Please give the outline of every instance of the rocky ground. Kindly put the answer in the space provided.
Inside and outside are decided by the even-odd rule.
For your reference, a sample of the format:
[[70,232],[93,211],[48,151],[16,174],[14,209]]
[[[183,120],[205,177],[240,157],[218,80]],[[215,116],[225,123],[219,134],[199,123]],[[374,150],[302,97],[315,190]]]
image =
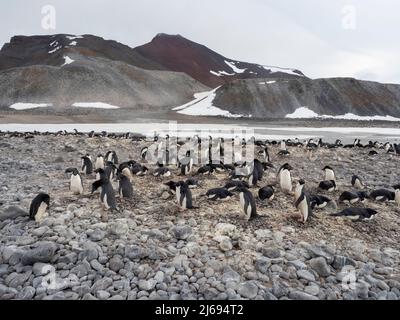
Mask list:
[[[66,168],[80,166],[80,156],[89,153],[93,156],[114,149],[121,160],[138,159],[140,148],[149,143],[105,138],[88,138],[68,136],[54,137],[36,136],[32,139],[0,137],[0,299],[262,299],[400,299],[400,241],[399,209],[395,203],[380,204],[369,201],[362,205],[378,209],[379,213],[375,220],[361,223],[330,217],[327,210],[316,211],[317,217],[303,225],[290,218],[295,212],[292,196],[281,193],[277,187],[275,200],[269,205],[258,203],[258,213],[265,217],[247,224],[238,218],[240,210],[238,196],[224,202],[210,202],[202,196],[209,188],[223,186],[228,174],[217,174],[200,178],[201,188],[193,189],[194,203],[198,209],[181,212],[175,202],[175,198],[164,189],[162,182],[180,179],[175,169],[171,178],[157,178],[150,175],[134,178],[135,199],[128,201],[117,200],[122,212],[109,214],[109,222],[101,222],[101,211],[98,194],[90,195],[90,187],[95,177],[84,177],[85,195],[73,196],[68,190],[69,178],[64,172]],[[287,161],[294,167],[293,177],[306,179],[308,189],[312,191],[323,177],[322,167],[330,164],[336,171],[339,190],[330,196],[337,199],[342,191],[351,189],[350,181],[352,174],[357,174],[365,180],[368,189],[387,187],[399,182],[399,159],[380,151],[376,157],[367,156],[369,150],[359,149],[318,150],[316,160],[309,161],[303,149],[290,149],[291,155],[285,158],[277,156],[278,148],[272,148],[271,154],[276,168],[266,174],[260,186],[275,183],[276,170]],[[40,223],[29,220],[26,216],[30,202],[39,191],[49,192],[51,199],[50,216]]]

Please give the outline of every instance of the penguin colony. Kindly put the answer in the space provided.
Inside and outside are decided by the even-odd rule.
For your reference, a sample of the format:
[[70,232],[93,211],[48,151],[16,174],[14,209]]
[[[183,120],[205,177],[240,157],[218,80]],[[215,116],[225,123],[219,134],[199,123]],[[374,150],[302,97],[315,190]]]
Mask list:
[[[296,218],[299,222],[304,223],[311,219],[318,218],[312,211],[325,210],[328,216],[348,218],[357,221],[371,220],[379,213],[376,209],[365,206],[360,208],[354,204],[370,205],[376,202],[392,201],[400,207],[400,184],[394,185],[385,189],[369,190],[359,175],[348,177],[336,177],[335,169],[328,165],[321,169],[321,180],[316,188],[323,194],[308,192],[307,180],[301,179],[293,181],[291,172],[295,169],[295,165],[289,163],[291,154],[303,149],[312,158],[320,148],[330,149],[345,148],[370,148],[369,156],[378,154],[377,150],[396,156],[400,156],[400,145],[396,144],[373,142],[364,145],[356,138],[353,144],[343,145],[339,139],[334,143],[324,143],[321,138],[317,143],[312,139],[301,142],[297,139],[278,141],[260,141],[253,138],[249,141],[241,141],[242,147],[251,142],[257,147],[256,153],[261,160],[255,159],[249,163],[239,160],[232,164],[224,164],[224,139],[209,137],[205,145],[198,136],[193,139],[201,146],[208,163],[203,165],[196,165],[193,154],[189,150],[182,159],[168,149],[153,168],[145,164],[149,163],[148,146],[142,149],[136,160],[130,159],[120,163],[116,151],[109,151],[92,156],[88,154],[81,157],[81,164],[79,168],[67,168],[64,173],[69,175],[69,188],[72,195],[80,196],[85,193],[83,186],[83,179],[93,180],[91,194],[95,194],[100,189],[98,197],[104,213],[101,218],[107,222],[109,211],[118,213],[122,199],[133,199],[135,195],[132,176],[144,177],[149,173],[160,179],[160,184],[168,187],[170,193],[175,194],[177,206],[183,211],[202,208],[194,205],[191,189],[201,187],[198,180],[200,176],[208,177],[217,174],[226,174],[226,183],[206,191],[201,197],[211,202],[218,201],[236,201],[238,206],[238,216],[247,221],[268,217],[257,213],[257,208],[267,208],[273,201],[280,201],[275,192],[278,190],[289,197],[293,197],[293,205],[298,211]],[[50,202],[50,195],[41,192],[31,203],[30,218],[39,221],[49,214]],[[131,136],[131,134],[81,133],[75,130],[74,136],[107,137],[117,139],[130,139],[134,141],[145,141],[144,137]],[[0,135],[19,136],[29,139],[36,135],[71,135],[64,130],[57,133],[1,133]],[[342,192],[337,201],[328,194],[338,190],[337,182],[340,178],[342,184],[353,186]],[[266,171],[277,169],[275,180],[266,185],[260,185]],[[280,146],[274,164],[271,160],[269,146]],[[178,150],[187,141],[179,141],[177,145]],[[219,162],[212,159],[216,153],[219,157]],[[119,185],[115,192],[112,181]],[[169,179],[177,172],[175,181]],[[163,141],[158,144],[160,151],[163,146]],[[153,142],[158,142],[160,137],[156,136]],[[176,164],[170,160],[176,158]],[[338,204],[343,210],[339,211]]]

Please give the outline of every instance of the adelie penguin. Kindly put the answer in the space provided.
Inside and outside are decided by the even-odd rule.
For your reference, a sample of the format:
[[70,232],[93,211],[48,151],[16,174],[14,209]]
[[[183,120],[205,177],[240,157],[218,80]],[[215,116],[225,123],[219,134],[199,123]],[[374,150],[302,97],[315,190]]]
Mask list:
[[95,169],[104,169],[105,165],[104,157],[100,154],[99,154],[96,159],[95,164]]
[[206,195],[209,200],[226,200],[230,199],[233,195],[230,191],[224,188],[215,188],[207,191]]
[[69,188],[71,192],[75,195],[79,195],[83,194],[83,183],[81,175],[79,173],[78,169],[74,168],[69,168],[64,172],[69,173],[71,173],[70,184]]
[[392,187],[395,189],[395,200],[398,206],[400,207],[400,184],[396,185]]
[[247,221],[248,221],[252,220],[260,216],[257,213],[256,203],[254,198],[252,194],[247,188],[241,187],[236,190],[239,192],[240,204],[243,213],[239,215],[241,216],[240,217]]
[[132,166],[131,171],[133,175],[142,176],[147,174],[148,172],[148,168],[145,166],[138,164],[140,163],[136,163]]
[[325,179],[323,180],[328,181],[332,180],[336,181],[336,179],[334,171],[330,166],[326,166],[322,169],[325,173]]
[[30,207],[29,215],[30,219],[37,221],[41,221],[42,220],[46,217],[48,216],[48,211],[50,204],[50,197],[48,194],[44,193],[39,193],[32,201]]
[[325,191],[330,192],[334,192],[336,189],[336,182],[334,180],[331,180],[327,181],[321,181],[319,184],[318,188]]
[[225,184],[224,188],[232,192],[232,191],[236,191],[239,188],[244,187],[249,189],[250,187],[248,183],[244,181],[230,181]]
[[158,176],[167,177],[171,176],[171,171],[166,167],[160,167],[156,169],[155,168],[153,175],[153,176],[158,177]]
[[288,193],[292,192],[292,183],[291,174],[290,172],[293,168],[287,163],[282,166],[281,167],[278,172],[278,178],[281,190]]
[[338,213],[331,214],[330,216],[335,217],[345,217],[355,221],[372,220],[378,212],[376,210],[368,208],[359,208],[353,207],[355,208],[348,208]]
[[395,192],[385,189],[378,189],[380,190],[375,190],[370,193],[370,199],[377,201],[383,202],[388,201],[394,201],[395,199]]
[[118,185],[118,192],[121,198],[126,198],[131,199],[133,196],[133,188],[129,178],[123,174],[122,173],[118,173],[117,177]]
[[101,188],[100,197],[100,201],[103,207],[102,218],[103,222],[108,220],[108,216],[106,211],[111,209],[111,211],[117,210],[116,200],[115,197],[115,193],[111,183],[106,177],[104,177],[99,180],[95,181],[92,185],[92,193],[99,188]]
[[190,189],[187,183],[183,181],[181,181],[176,184],[176,194],[177,202],[181,209],[182,210],[190,209],[194,209],[195,207],[193,206],[192,199],[192,194]]
[[118,157],[115,151],[108,151],[105,156],[105,160],[109,162],[111,162],[117,165],[118,163]]
[[363,183],[360,177],[356,175],[353,175],[351,181],[351,185],[355,188],[359,189],[363,189],[364,187]]
[[301,216],[299,220],[300,222],[305,223],[306,223],[309,217],[312,216],[312,211],[309,198],[306,194],[304,190],[304,181],[301,180],[296,189],[297,189],[295,193],[295,198],[297,194],[297,197],[295,203],[295,207],[299,212]]
[[87,175],[89,175],[93,173],[93,165],[91,159],[89,155],[88,155],[81,157],[82,163],[81,172]]
[[363,202],[364,200],[368,198],[368,196],[367,192],[359,191],[349,192],[351,191],[346,191],[342,193],[339,198],[339,202],[346,202],[350,204],[353,204],[359,202],[359,201]]
[[321,195],[309,195],[311,209],[322,209],[328,206],[329,205],[335,209],[337,209],[337,205],[335,201],[325,196]]
[[267,200],[268,202],[273,200],[274,198],[274,190],[273,186],[269,185],[259,189],[258,194],[259,199],[262,201],[263,201]]

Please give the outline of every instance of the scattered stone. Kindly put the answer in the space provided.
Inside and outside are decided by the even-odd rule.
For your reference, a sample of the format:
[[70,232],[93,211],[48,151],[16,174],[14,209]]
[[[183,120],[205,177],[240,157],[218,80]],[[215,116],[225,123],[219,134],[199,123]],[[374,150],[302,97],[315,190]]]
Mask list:
[[314,258],[309,261],[310,267],[315,271],[322,277],[328,277],[330,274],[330,268],[325,259],[326,258],[320,257],[316,258]]
[[258,292],[258,286],[252,281],[249,281],[239,284],[237,291],[241,296],[248,299],[252,299],[256,297]]
[[4,221],[9,219],[13,219],[12,220],[22,216],[28,216],[29,214],[27,211],[22,208],[18,206],[10,206],[0,211],[0,221]]
[[177,239],[180,240],[186,240],[192,233],[192,229],[190,226],[182,225],[178,225],[180,226],[175,226],[170,229],[171,234]]
[[21,261],[23,265],[32,265],[37,262],[41,262],[45,263],[50,262],[55,253],[56,249],[57,248],[55,244],[51,242],[41,242],[37,244],[35,248],[26,251],[22,253]]

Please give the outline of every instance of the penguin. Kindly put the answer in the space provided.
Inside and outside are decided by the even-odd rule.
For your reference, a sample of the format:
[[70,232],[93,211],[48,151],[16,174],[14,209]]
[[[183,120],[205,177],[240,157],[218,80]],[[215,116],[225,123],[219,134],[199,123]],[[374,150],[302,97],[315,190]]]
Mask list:
[[87,175],[89,175],[93,173],[93,165],[91,159],[89,155],[88,155],[81,157],[82,163],[81,172]]
[[260,180],[258,175],[258,171],[253,168],[253,170],[247,178],[248,178],[248,185],[251,187],[256,187],[259,180]]
[[169,181],[169,182],[163,184],[169,187],[170,191],[174,194],[176,193],[176,187],[177,183],[173,181]]
[[71,173],[70,184],[69,189],[70,187],[70,191],[75,195],[82,195],[83,193],[83,183],[81,175],[79,173],[78,169],[74,168],[69,168],[64,172],[69,173]]
[[171,176],[171,172],[168,168],[164,167],[160,167],[158,168],[154,171],[153,176],[157,177],[160,176],[167,177]]
[[353,175],[351,181],[351,185],[354,187],[358,189],[363,189],[364,187],[363,183],[361,179],[361,178],[356,175]]
[[108,151],[105,156],[105,160],[111,162],[115,164],[118,164],[118,159],[117,155],[115,151]]
[[244,187],[248,189],[250,188],[249,184],[245,181],[230,181],[225,184],[224,188],[232,192],[232,191],[236,191],[238,188],[243,187]]
[[326,166],[322,169],[325,173],[325,181],[333,180],[336,181],[336,179],[334,171],[330,166]]
[[375,190],[370,193],[370,197],[372,200],[384,202],[387,201],[391,201],[395,200],[395,192],[385,189],[378,189],[380,190]]
[[230,191],[224,188],[215,188],[207,191],[206,196],[207,196],[209,200],[226,200],[230,199],[233,195]]
[[40,221],[46,217],[48,216],[48,209],[50,205],[50,197],[48,194],[44,193],[39,193],[32,201],[30,207],[29,216],[31,220]]
[[400,184],[396,185],[392,187],[395,189],[395,200],[398,206],[400,207]]
[[105,165],[104,158],[101,154],[99,154],[96,159],[95,164],[95,169],[104,169]]
[[378,154],[378,152],[374,150],[370,150],[372,151],[369,151],[368,155],[371,156],[379,155]]
[[192,203],[192,194],[190,189],[187,183],[182,181],[181,181],[177,183],[176,188],[176,194],[178,205],[180,206],[181,210],[191,209],[195,208]]
[[[101,179],[96,181],[92,184],[92,194],[96,189],[101,188],[100,197],[100,201],[104,210],[106,211],[111,209],[111,211],[117,210],[116,200],[115,197],[115,193],[111,183],[110,180],[105,177]],[[108,220],[107,214],[104,211],[102,215],[102,220]]]
[[143,147],[141,150],[140,154],[142,159],[142,160],[146,160],[148,149],[148,147]]
[[267,167],[263,162],[262,164],[259,160],[255,159],[253,162],[253,170],[256,172],[258,181],[262,181],[263,176],[264,172],[267,168]]
[[181,175],[189,175],[192,170],[193,166],[193,158],[191,157],[186,157],[185,160],[186,163],[181,165]]
[[244,213],[240,214],[240,217],[247,221],[253,220],[254,219],[258,217],[256,205],[255,200],[252,194],[247,188],[243,187],[239,187],[237,190],[239,192],[240,204],[241,207]]
[[286,141],[284,140],[283,139],[280,143],[280,151],[286,151],[287,150],[286,147]]
[[212,166],[210,165],[205,165],[201,167],[197,170],[196,175],[202,175],[209,174],[209,175],[214,172],[214,170]]
[[285,192],[292,192],[292,185],[291,174],[290,172],[293,168],[287,163],[286,163],[279,169],[278,174],[278,176],[281,190]]
[[332,214],[330,214],[330,216],[335,217],[346,217],[352,219],[350,220],[358,221],[369,220],[373,219],[378,212],[376,210],[368,208],[363,208],[353,207],[351,208],[347,208],[340,212]]
[[347,202],[351,204],[357,203],[357,202],[361,201],[361,202],[368,198],[368,194],[366,192],[358,191],[353,192],[347,191],[346,191],[342,193],[339,198],[339,202]]
[[149,169],[145,166],[138,164],[140,163],[136,163],[132,166],[131,170],[132,174],[139,176],[142,176],[147,174],[148,170]]
[[129,199],[133,197],[133,188],[129,178],[125,175],[123,173],[119,172],[117,177],[118,183],[118,192],[121,198],[129,198]]
[[185,182],[187,183],[189,188],[192,189],[197,188],[199,185],[198,180],[193,178],[188,178]]
[[325,196],[321,195],[310,195],[310,203],[311,209],[316,209],[314,208],[321,209],[326,208],[328,204],[332,204],[335,209],[337,208],[337,206],[335,202],[329,198]]
[[107,178],[110,180],[114,179],[115,176],[118,169],[113,162],[109,161],[107,161],[104,170],[105,173]]
[[304,188],[301,188],[301,192],[296,201],[295,202],[295,206],[298,211],[299,209],[300,215],[301,213],[301,218],[300,222],[306,223],[308,219],[312,214],[312,211],[309,198],[305,193],[303,189]]
[[274,194],[274,190],[273,186],[269,185],[259,189],[258,194],[258,196],[261,201],[266,201],[264,200],[271,201],[273,200],[275,195]]
[[131,181],[133,181],[133,179],[132,172],[130,168],[130,164],[127,162],[123,163],[122,162],[119,166],[119,172],[124,175]]
[[279,156],[289,156],[290,154],[290,152],[286,150],[280,150],[278,153]]
[[297,181],[296,184],[294,192],[294,200],[297,201],[304,189],[305,183],[306,182],[302,179],[301,179]]
[[331,180],[327,181],[321,181],[319,184],[318,188],[325,191],[330,192],[332,192],[336,190],[336,184],[334,180]]

